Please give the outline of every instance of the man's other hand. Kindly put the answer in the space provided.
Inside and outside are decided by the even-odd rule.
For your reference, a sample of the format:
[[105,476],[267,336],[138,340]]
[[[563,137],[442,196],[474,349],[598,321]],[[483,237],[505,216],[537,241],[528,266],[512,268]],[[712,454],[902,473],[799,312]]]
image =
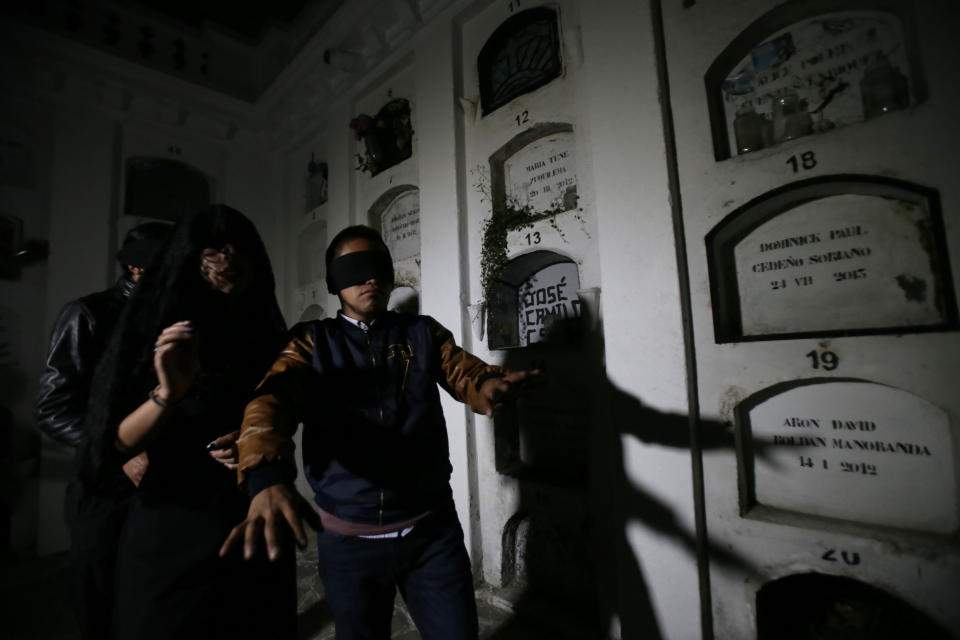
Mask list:
[[480,387],[480,411],[488,417],[493,417],[494,413],[502,407],[503,403],[525,387],[536,381],[540,373],[539,369],[512,372],[502,377],[486,379]]

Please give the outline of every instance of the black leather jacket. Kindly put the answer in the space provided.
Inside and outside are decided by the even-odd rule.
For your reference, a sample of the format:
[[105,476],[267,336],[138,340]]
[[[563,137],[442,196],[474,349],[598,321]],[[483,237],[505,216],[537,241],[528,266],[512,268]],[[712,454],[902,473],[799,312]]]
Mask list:
[[83,425],[91,382],[95,367],[105,348],[125,302],[135,288],[135,282],[122,276],[112,288],[72,301],[63,307],[52,329],[48,352],[40,378],[34,416],[40,430],[55,440],[77,447],[83,439]]

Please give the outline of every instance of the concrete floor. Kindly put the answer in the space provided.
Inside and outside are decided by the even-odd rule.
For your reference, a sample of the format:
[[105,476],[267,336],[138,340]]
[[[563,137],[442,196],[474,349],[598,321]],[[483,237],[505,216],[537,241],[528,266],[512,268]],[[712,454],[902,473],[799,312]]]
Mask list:
[[[9,557],[0,557],[0,637],[9,640],[79,640],[72,604],[68,553],[58,553],[44,558],[25,560]],[[585,640],[590,636],[576,631],[576,624],[558,627],[554,616],[518,615],[504,593],[480,588],[477,595],[481,640]],[[316,549],[311,543],[306,551],[298,553],[298,640],[334,640],[335,634],[331,614],[324,601],[322,586],[316,573]],[[399,596],[393,619],[392,640],[417,640],[421,638]]]

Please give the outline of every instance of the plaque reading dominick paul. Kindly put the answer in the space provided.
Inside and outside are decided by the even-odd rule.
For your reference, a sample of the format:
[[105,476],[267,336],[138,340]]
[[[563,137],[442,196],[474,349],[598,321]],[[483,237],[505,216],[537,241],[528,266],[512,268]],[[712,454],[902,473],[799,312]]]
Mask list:
[[956,477],[954,471],[954,452],[948,416],[944,410],[909,392],[875,383],[838,381],[797,386],[753,406],[747,414],[752,452],[755,500],[759,504],[807,514],[844,519],[857,522],[945,534],[954,533],[958,526]]
[[838,195],[802,204],[765,223],[737,245],[734,252],[741,303],[741,315],[744,334],[789,333],[820,329],[828,331],[860,327],[867,321],[879,327],[933,324],[942,320],[933,291],[937,285],[929,254],[917,229],[926,223],[927,212],[917,204],[892,199],[858,195]]
[[936,191],[885,178],[829,176],[788,185],[757,198],[726,217],[706,237],[717,342],[811,335],[843,335],[945,330],[958,327],[958,316]]

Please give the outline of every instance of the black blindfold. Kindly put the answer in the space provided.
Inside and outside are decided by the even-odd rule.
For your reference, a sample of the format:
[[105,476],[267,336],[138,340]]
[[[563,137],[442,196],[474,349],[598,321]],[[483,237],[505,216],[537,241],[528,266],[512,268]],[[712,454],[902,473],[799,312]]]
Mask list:
[[326,279],[329,293],[337,294],[343,289],[353,286],[363,284],[372,279],[376,279],[380,284],[392,285],[394,280],[394,273],[392,261],[388,252],[376,250],[354,252],[342,255],[332,261],[329,267]]

